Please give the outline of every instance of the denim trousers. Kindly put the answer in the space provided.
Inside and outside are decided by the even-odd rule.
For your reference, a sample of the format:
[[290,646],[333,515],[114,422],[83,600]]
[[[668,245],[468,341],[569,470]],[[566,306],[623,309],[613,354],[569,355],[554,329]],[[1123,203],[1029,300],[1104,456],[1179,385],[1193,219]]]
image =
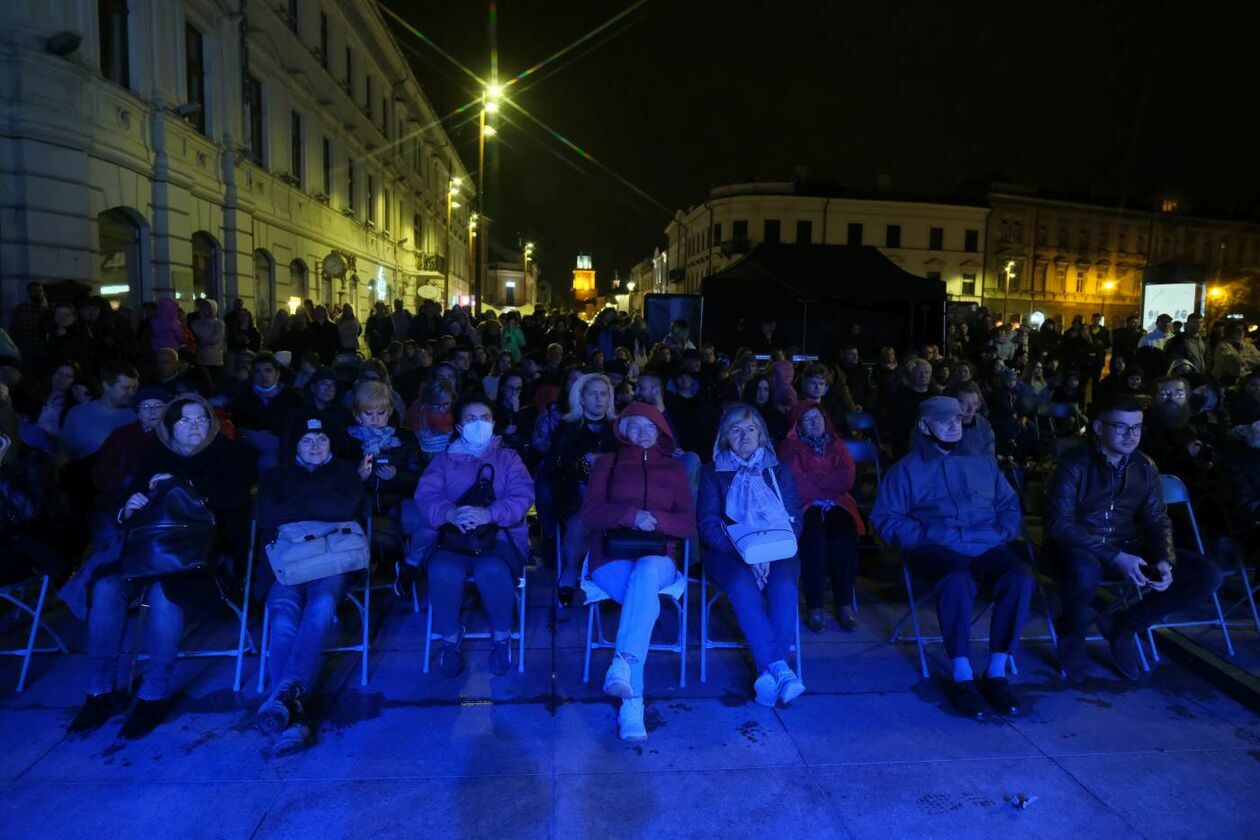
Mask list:
[[648,555],[632,560],[611,560],[590,573],[592,581],[622,607],[616,636],[615,651],[629,662],[631,674],[631,687],[635,696],[642,696],[644,665],[651,641],[652,632],[660,612],[660,590],[675,581],[678,571],[672,558],[656,555]]
[[[115,689],[129,604],[143,592],[143,586],[122,580],[119,574],[109,574],[96,579],[92,585],[92,594],[88,617],[88,654],[90,665],[89,694],[105,694]],[[147,602],[149,607],[144,626],[145,643],[149,657],[145,665],[142,682],[136,697],[146,700],[162,700],[169,695],[173,668],[184,629],[184,610],[167,598],[160,582],[155,582],[149,586]]]
[[787,659],[795,638],[798,619],[798,579],[801,574],[801,562],[797,556],[769,563],[769,575],[764,592],[758,589],[753,571],[738,554],[706,550],[704,558],[705,571],[709,578],[726,593],[759,672],[766,670],[771,663]]
[[510,632],[513,616],[515,583],[509,563],[503,554],[514,549],[500,541],[493,552],[475,557],[441,549],[436,549],[427,561],[428,588],[430,607],[433,611],[433,632],[448,638],[457,636],[467,577],[471,575],[487,613],[491,631],[501,636]]
[[267,607],[270,618],[270,633],[269,652],[273,685],[278,688],[287,683],[298,683],[307,691],[312,690],[318,677],[324,646],[338,606],[346,594],[354,574],[350,572],[314,580],[293,586],[274,582],[267,596]]

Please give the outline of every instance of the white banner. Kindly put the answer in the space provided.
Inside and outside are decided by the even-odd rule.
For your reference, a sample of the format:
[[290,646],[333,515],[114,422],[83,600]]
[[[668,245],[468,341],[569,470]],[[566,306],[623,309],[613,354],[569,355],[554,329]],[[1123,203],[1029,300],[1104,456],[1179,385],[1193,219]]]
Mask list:
[[1144,286],[1143,297],[1143,328],[1148,332],[1154,329],[1159,315],[1164,314],[1171,316],[1173,320],[1184,322],[1189,315],[1196,311],[1198,283],[1177,283],[1175,284],[1152,284]]

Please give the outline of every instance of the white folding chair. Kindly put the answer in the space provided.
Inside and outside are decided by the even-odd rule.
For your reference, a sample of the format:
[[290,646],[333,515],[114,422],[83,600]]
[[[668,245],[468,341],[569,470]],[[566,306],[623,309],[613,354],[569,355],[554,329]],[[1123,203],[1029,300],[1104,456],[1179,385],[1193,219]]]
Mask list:
[[[527,609],[527,582],[528,566],[524,566],[516,583],[516,599],[518,615],[518,629],[511,632],[511,638],[518,641],[518,673],[523,673],[525,668],[526,625]],[[441,640],[442,636],[433,632],[433,608],[431,599],[428,599],[423,662],[423,673],[429,674],[432,642]],[[463,634],[463,639],[492,639],[492,633],[487,630]],[[470,574],[465,580],[465,585],[475,582]]]
[[[43,612],[51,582],[49,576],[45,575],[13,583],[0,588],[0,600],[11,604],[17,612],[30,616],[31,626],[25,647],[8,650],[0,650],[0,656],[20,656],[23,660],[16,691],[21,692],[24,688],[32,656],[37,653],[68,653],[68,648],[58,635],[42,620]],[[52,647],[36,647],[37,636],[40,628],[50,637],[53,643]],[[34,606],[25,601],[27,588],[39,586]]]
[[[372,586],[371,581],[371,563],[363,573],[362,595],[357,594],[353,587],[348,591],[346,597],[358,612],[361,620],[361,639],[358,644],[333,647],[323,649],[324,654],[347,652],[360,653],[361,686],[366,686],[368,681],[368,659],[370,648],[370,614]],[[266,682],[267,663],[270,655],[270,617],[269,608],[264,606],[257,689],[260,694],[264,691]],[[372,538],[372,525],[371,516],[366,516],[365,537],[370,548]],[[334,613],[334,623],[338,622]]]
[[[256,544],[256,510],[251,518],[249,546],[244,577],[243,599],[239,605],[225,597],[224,602],[237,619],[237,645],[233,648],[209,649],[181,649],[176,653],[177,658],[235,658],[233,692],[239,692],[241,688],[243,663],[246,653],[255,653],[257,649],[248,628],[252,582]],[[148,659],[148,654],[142,653],[143,628],[148,610],[149,587],[146,587],[141,596],[128,679],[128,686],[132,682],[136,663]]]
[[[707,576],[702,569],[700,576],[702,603],[701,643],[700,652],[700,678],[702,683],[707,682],[707,652],[711,649],[742,649],[748,647],[747,643],[729,640],[714,640],[709,634],[709,624],[714,604],[725,592],[715,586],[715,593],[710,597],[707,592]],[[799,608],[795,625],[795,640],[790,650],[796,653],[796,675],[803,679]]]
[[[686,687],[686,651],[688,604],[688,573],[690,565],[690,546],[688,540],[680,540],[683,546],[683,570],[676,573],[675,580],[660,590],[660,595],[665,596],[678,612],[679,629],[677,643],[650,643],[649,652],[673,652],[679,654],[679,687]],[[599,608],[600,603],[613,599],[589,578],[589,551],[583,561],[580,578],[580,584],[585,596],[588,612],[583,675],[583,683],[589,682],[591,649],[615,649],[615,641],[608,640],[604,634]]]
[[[1209,562],[1201,538],[1188,490],[1181,478],[1170,474],[1161,474],[1160,480],[1163,499],[1166,506],[1184,505],[1197,552],[1202,562]],[[1212,592],[1212,601],[1216,614],[1216,619],[1169,621],[1151,625],[1147,631],[1147,636],[1155,663],[1161,662],[1155,641],[1154,631],[1161,628],[1171,628],[1205,626],[1218,626],[1221,631],[1228,655],[1232,657],[1235,653],[1227,624],[1224,617],[1217,592]]]

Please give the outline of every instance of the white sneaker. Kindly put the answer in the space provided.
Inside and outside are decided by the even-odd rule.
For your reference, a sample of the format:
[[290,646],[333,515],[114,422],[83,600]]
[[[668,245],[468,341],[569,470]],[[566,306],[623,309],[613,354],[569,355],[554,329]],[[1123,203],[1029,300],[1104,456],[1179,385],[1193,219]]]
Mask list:
[[778,694],[778,687],[775,677],[768,671],[763,671],[756,679],[754,683],[754,701],[764,706],[774,707],[776,703]]
[[612,662],[608,669],[603,688],[604,693],[623,699],[630,699],[633,693],[631,685],[630,665],[621,655],[614,655]]
[[619,711],[619,735],[622,740],[645,740],[647,736],[644,720],[644,706],[642,697],[628,697],[622,700]]
[[805,692],[806,687],[790,668],[783,667],[774,674],[778,699],[786,706]]

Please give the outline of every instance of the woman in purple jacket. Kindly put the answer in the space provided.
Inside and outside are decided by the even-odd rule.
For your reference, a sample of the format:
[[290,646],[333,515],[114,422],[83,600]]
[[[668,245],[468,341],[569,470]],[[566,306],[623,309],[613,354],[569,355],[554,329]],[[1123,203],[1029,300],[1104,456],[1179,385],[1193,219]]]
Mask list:
[[[505,674],[513,664],[510,639],[515,583],[528,557],[526,515],[533,502],[533,480],[518,454],[493,437],[494,410],[483,395],[462,400],[453,410],[458,436],[445,452],[437,454],[422,475],[414,496],[422,525],[414,536],[414,550],[426,558],[434,631],[442,637],[439,653],[439,669],[446,677],[455,677],[463,670],[461,612],[465,580],[471,573],[489,617],[492,639],[489,665],[495,675]],[[487,524],[496,528],[494,549],[478,555],[460,551],[456,532],[466,535]],[[478,475],[488,478],[492,469],[493,500],[485,506],[460,504],[460,500],[478,480]]]

